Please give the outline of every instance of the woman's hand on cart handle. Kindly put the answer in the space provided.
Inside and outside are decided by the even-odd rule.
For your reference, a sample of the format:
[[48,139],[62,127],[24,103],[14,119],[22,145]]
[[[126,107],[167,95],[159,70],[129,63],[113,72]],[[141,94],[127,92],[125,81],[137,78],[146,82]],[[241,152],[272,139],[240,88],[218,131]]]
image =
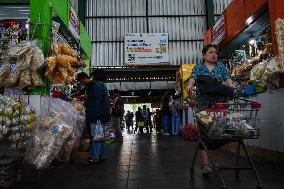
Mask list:
[[228,87],[235,88],[235,86],[232,80],[231,79],[227,79],[225,82]]
[[195,89],[194,90],[195,81],[192,77],[189,81],[187,86],[186,89],[189,94],[193,92]]

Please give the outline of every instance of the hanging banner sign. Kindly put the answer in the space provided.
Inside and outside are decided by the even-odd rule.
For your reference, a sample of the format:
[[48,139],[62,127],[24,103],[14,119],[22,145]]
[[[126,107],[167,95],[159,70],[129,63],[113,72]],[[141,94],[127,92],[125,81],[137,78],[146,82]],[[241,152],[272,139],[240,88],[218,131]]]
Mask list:
[[80,26],[78,18],[76,13],[72,6],[72,5],[69,1],[69,29],[74,36],[75,38],[79,40],[80,38]]
[[212,41],[213,41],[212,43],[217,45],[221,43],[225,37],[225,20],[224,15],[221,15],[216,22],[212,28]]
[[166,33],[127,33],[125,36],[125,63],[128,64],[136,65],[155,64],[169,64],[168,41],[168,34]]

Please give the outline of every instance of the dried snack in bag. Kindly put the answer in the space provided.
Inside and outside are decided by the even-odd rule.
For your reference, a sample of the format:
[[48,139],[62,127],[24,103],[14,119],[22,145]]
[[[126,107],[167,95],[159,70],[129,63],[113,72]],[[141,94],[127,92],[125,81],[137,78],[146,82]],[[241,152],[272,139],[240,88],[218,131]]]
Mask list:
[[267,64],[266,60],[265,62],[262,62],[253,67],[251,71],[250,72],[250,80],[253,81],[259,81],[262,76],[264,73],[266,69]]
[[76,55],[73,50],[69,45],[65,44],[61,44],[61,52],[62,54],[74,57],[76,57]]
[[45,75],[49,80],[53,80],[52,79],[54,76],[56,72],[52,72],[47,69],[45,73]]
[[63,57],[67,58],[71,66],[78,65],[78,61],[77,58],[75,58],[71,56],[66,55]]
[[20,75],[19,88],[22,89],[26,87],[31,86],[31,77],[30,70],[25,70],[23,71],[22,71]]
[[63,55],[60,55],[56,56],[56,57],[58,65],[64,68],[66,68],[70,67],[70,63],[67,57]]
[[8,55],[11,56],[18,56],[22,55],[31,47],[32,43],[29,41],[21,41],[20,43],[14,46],[9,48],[7,52]]
[[70,84],[73,80],[73,78],[69,76],[67,76],[66,80],[66,84]]
[[53,43],[53,49],[56,55],[62,54],[61,53],[61,46],[57,43]]
[[32,56],[31,66],[31,70],[35,71],[41,66],[44,64],[44,56],[42,52],[38,47],[34,47],[33,53]]
[[44,86],[44,83],[39,74],[35,72],[32,72],[31,74],[32,86],[36,87],[43,86]]
[[66,80],[68,76],[68,72],[66,68],[59,67],[58,69],[61,76],[63,80]]
[[54,72],[52,71],[56,68],[57,64],[57,60],[56,57],[48,57],[47,60],[47,72]]
[[19,124],[19,117],[17,116],[18,117],[13,117],[11,120],[11,125],[15,125],[14,126]]
[[10,73],[9,66],[9,64],[3,64],[0,69],[0,86],[2,86],[4,82],[8,77]]
[[73,77],[75,73],[74,69],[70,68],[68,68],[67,71],[69,76]]
[[65,81],[62,77],[60,73],[56,72],[58,73],[55,73],[53,78],[52,79],[52,83],[55,84],[64,84],[65,82]]
[[9,76],[5,82],[5,85],[10,86],[15,86],[17,83],[19,79],[21,71],[19,70],[14,70]]

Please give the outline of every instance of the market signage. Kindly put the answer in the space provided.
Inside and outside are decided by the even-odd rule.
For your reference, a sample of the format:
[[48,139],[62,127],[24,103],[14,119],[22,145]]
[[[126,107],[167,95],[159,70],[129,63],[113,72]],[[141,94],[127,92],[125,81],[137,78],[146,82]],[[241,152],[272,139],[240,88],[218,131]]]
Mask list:
[[69,29],[74,36],[75,38],[79,40],[80,38],[80,27],[79,20],[75,11],[71,3],[69,1]]
[[225,22],[224,15],[221,15],[218,19],[214,25],[212,29],[212,41],[213,41],[212,43],[217,45],[220,44],[225,37]]
[[125,36],[125,63],[128,64],[134,65],[157,64],[169,64],[168,43],[168,34],[166,33],[127,33]]

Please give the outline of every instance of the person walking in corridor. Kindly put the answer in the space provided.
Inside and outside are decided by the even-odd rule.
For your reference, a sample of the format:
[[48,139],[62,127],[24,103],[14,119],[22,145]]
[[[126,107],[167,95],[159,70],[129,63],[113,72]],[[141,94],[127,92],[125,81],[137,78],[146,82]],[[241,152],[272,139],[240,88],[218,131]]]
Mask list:
[[124,114],[124,103],[122,97],[121,99],[120,91],[116,89],[115,88],[113,92],[114,97],[111,114],[112,116],[112,126],[115,131],[115,141],[118,142],[123,142],[123,138],[121,130],[121,120]]
[[138,110],[135,114],[136,122],[136,126],[134,132],[135,134],[138,130],[139,128],[139,133],[141,134],[145,133],[143,131],[145,125],[145,121],[143,116],[141,107],[138,107]]
[[180,118],[180,100],[178,95],[174,95],[173,100],[169,103],[171,104],[169,104],[172,117],[172,135],[177,136],[180,134],[180,127],[181,123]]
[[163,134],[166,135],[170,135],[169,130],[169,120],[170,112],[169,107],[169,103],[168,99],[170,98],[164,98],[163,101],[161,108],[162,121],[163,127]]

